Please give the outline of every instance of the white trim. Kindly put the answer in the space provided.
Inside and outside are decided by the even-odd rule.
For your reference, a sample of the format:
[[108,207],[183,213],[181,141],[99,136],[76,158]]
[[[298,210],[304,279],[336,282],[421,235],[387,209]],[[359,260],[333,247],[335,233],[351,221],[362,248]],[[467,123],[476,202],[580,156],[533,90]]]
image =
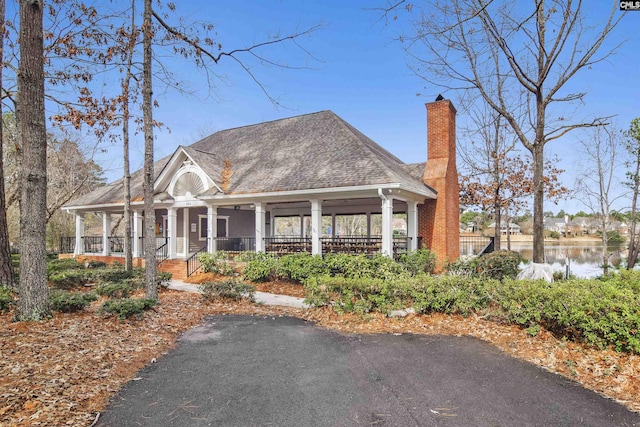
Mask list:
[[322,245],[320,239],[322,235],[322,201],[314,198],[311,202],[311,231],[312,251],[312,255],[322,255]]
[[213,195],[202,195],[197,197],[202,200],[217,201],[221,204],[227,201],[232,201],[237,204],[241,200],[245,200],[249,203],[257,198],[265,199],[300,200],[308,200],[316,195],[323,195],[322,200],[331,200],[326,196],[332,194],[341,195],[341,198],[350,198],[350,196],[371,197],[375,197],[379,189],[387,190],[388,194],[393,194],[394,198],[411,200],[414,199],[421,201],[425,198],[437,199],[437,195],[436,191],[426,187],[423,193],[417,193],[403,189],[400,183],[393,183],[391,184],[328,188],[295,190],[276,192],[249,193],[245,194]]

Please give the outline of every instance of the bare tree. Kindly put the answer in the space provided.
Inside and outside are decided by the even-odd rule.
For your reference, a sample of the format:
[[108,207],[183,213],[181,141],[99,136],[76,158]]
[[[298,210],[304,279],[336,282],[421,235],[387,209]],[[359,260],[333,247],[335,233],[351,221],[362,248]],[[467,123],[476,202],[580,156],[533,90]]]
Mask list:
[[640,231],[637,227],[638,211],[638,199],[640,192],[640,117],[632,120],[629,128],[625,133],[625,137],[624,146],[630,158],[627,164],[627,185],[630,187],[632,196],[631,205],[629,235],[629,248],[627,262],[627,269],[634,269],[640,249]]
[[41,320],[50,314],[46,264],[46,246],[45,241],[47,176],[46,175],[46,122],[44,102],[43,25],[43,2],[38,0],[20,2],[20,54],[18,87],[20,108],[19,110],[23,150],[21,180],[22,185],[21,208],[21,253],[18,310],[16,316],[16,320]]
[[578,178],[576,184],[577,191],[584,196],[580,198],[584,205],[590,209],[592,213],[596,214],[600,224],[602,245],[602,265],[604,274],[608,274],[609,260],[612,254],[609,250],[609,236],[608,232],[612,223],[612,210],[615,203],[626,194],[615,193],[620,188],[617,173],[621,166],[618,150],[620,135],[618,131],[611,126],[602,126],[594,129],[590,138],[580,140],[582,153],[581,158],[581,164],[584,169]]
[[145,229],[144,244],[145,250],[146,298],[158,299],[158,292],[156,282],[157,269],[156,260],[155,220],[154,201],[154,166],[153,162],[154,156],[153,127],[154,127],[152,111],[153,94],[152,73],[152,44],[153,34],[152,11],[152,0],[144,0],[144,6],[142,30],[143,36],[143,102],[142,107],[143,113],[144,145],[143,188]]
[[[0,122],[0,285],[4,285],[10,288],[15,288],[9,243],[9,237],[5,199],[5,188],[3,176],[4,176],[3,145],[3,127]],[[5,34],[5,0],[0,0],[0,34]],[[0,88],[2,88],[2,78],[4,51],[4,36],[0,40]],[[2,105],[0,102],[0,118],[3,113]]]
[[[544,199],[544,148],[547,143],[560,138],[574,129],[602,125],[603,118],[574,123],[560,105],[582,100],[585,92],[569,93],[567,84],[584,69],[588,69],[609,56],[616,47],[599,54],[604,42],[620,20],[614,16],[619,4],[613,2],[609,13],[597,30],[584,25],[585,6],[581,0],[538,0],[527,3],[492,0],[453,0],[446,2],[431,2],[424,6],[424,13],[414,21],[414,32],[401,38],[412,60],[415,73],[431,84],[469,94],[478,95],[507,122],[520,142],[532,154],[534,171],[534,229],[533,262],[544,263],[543,203]],[[417,8],[403,0],[383,11],[388,14],[401,12],[403,8],[411,12]],[[502,78],[506,79],[504,85],[496,84]]]

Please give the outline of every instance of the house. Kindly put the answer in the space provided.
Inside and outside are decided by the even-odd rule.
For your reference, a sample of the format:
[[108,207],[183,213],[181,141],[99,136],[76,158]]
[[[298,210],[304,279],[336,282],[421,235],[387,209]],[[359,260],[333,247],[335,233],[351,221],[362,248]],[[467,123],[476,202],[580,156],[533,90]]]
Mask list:
[[[428,127],[428,162],[405,164],[331,111],[324,111],[217,132],[189,146],[181,146],[171,155],[155,162],[154,200],[158,249],[167,259],[182,262],[200,251],[239,250],[285,253],[305,250],[315,254],[339,251],[381,253],[388,256],[422,247],[431,249],[441,263],[459,258],[459,188],[456,168],[455,125],[456,110],[448,99],[426,104]],[[72,252],[74,256],[112,260],[122,258],[123,238],[109,235],[113,216],[123,215],[123,181],[119,180],[72,201],[64,208],[76,216],[76,236],[65,241],[61,252]],[[143,210],[142,171],[137,171],[131,178],[133,256],[143,263]],[[338,215],[366,215],[369,233],[365,236],[335,236],[335,222]],[[84,216],[92,211],[102,217],[102,236],[85,236]],[[406,215],[406,236],[393,237],[393,216],[402,213]],[[288,230],[300,229],[295,237],[274,234],[278,221],[285,221]],[[381,215],[381,235],[371,235],[370,219],[372,215]]]
[[[517,224],[513,223],[509,223],[508,229],[510,233],[507,233],[507,224],[501,221],[500,228],[501,235],[508,235],[506,234],[515,235],[521,235],[521,227]],[[488,234],[493,234],[495,229],[495,222],[488,225],[487,230]]]

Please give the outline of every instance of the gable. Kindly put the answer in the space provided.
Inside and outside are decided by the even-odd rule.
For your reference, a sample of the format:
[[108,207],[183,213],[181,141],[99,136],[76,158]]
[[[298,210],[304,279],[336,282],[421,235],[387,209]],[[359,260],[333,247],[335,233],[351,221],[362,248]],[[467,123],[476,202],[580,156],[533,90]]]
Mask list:
[[174,153],[161,172],[155,182],[154,187],[154,193],[165,193],[176,200],[193,198],[205,192],[217,191],[221,191],[213,179],[197,162],[184,147],[179,147]]

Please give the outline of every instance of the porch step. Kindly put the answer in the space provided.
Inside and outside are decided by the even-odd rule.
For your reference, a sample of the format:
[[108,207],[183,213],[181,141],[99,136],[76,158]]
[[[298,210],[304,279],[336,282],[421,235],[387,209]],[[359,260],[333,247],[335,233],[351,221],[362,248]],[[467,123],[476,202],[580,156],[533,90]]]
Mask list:
[[158,271],[164,272],[168,272],[172,274],[172,278],[178,280],[183,280],[187,278],[187,263],[183,260],[166,260],[158,265]]

